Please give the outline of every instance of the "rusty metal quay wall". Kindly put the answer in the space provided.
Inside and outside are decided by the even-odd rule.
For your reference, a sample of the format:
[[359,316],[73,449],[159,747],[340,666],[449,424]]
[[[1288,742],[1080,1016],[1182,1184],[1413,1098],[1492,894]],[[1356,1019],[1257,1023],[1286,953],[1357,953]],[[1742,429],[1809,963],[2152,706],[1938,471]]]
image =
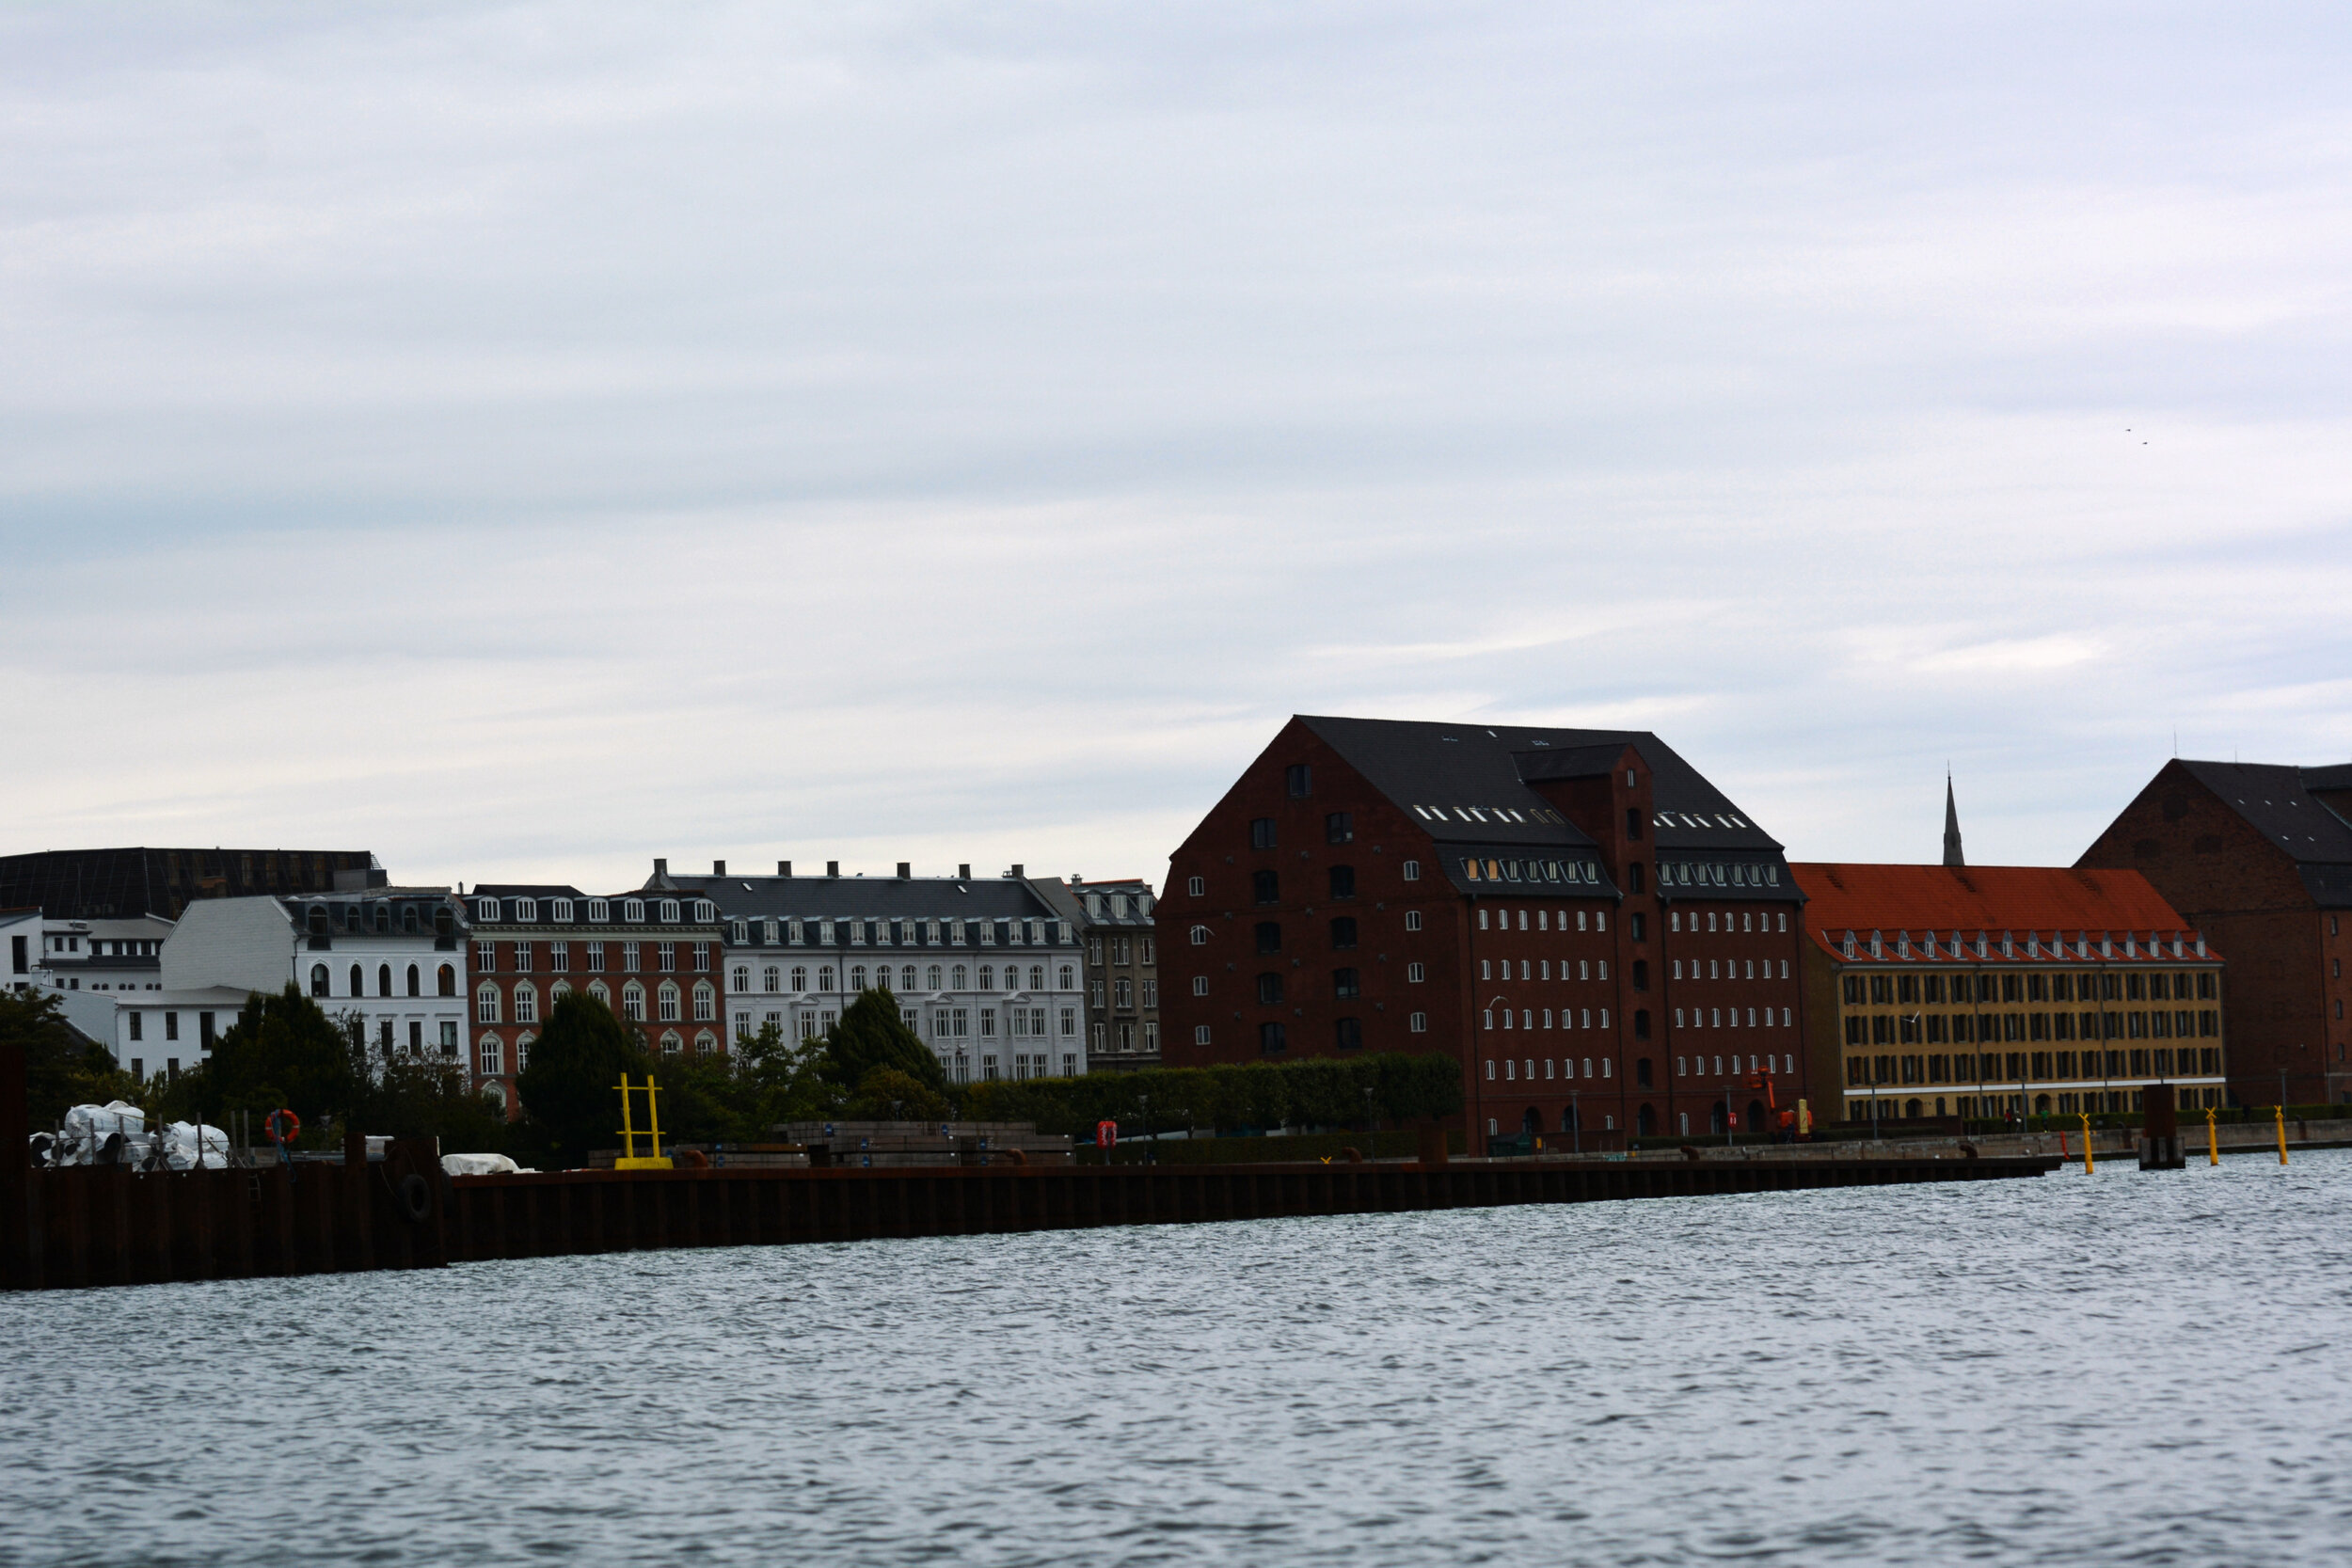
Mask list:
[[0,1283],[10,1289],[61,1288],[440,1266],[448,1262],[676,1247],[788,1243],[1608,1200],[2040,1176],[2058,1166],[2056,1157],[1794,1162],[1552,1162],[877,1169],[710,1169],[642,1172],[583,1171],[448,1179],[439,1173],[430,1142],[396,1142],[384,1161],[150,1175],[104,1168],[0,1171]]

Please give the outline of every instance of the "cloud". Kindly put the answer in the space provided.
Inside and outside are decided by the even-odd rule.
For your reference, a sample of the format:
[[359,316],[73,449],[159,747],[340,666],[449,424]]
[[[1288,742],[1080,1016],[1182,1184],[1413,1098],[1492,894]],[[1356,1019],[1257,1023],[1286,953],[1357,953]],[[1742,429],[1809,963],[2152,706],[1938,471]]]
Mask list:
[[2346,24],[2282,10],[2208,19],[2019,6],[1947,18],[1817,7],[1581,14],[1520,4],[1106,12],[893,4],[837,11],[529,4],[141,10],[20,8],[0,18],[0,673],[19,719],[0,797],[11,847],[140,840],[372,847],[405,877],[633,880],[649,856],[1003,862],[1148,873],[1291,711],[1456,715],[1657,727],[1803,854],[1932,856],[1947,759],[1984,859],[2069,860],[2170,749],[2320,757],[2351,749],[2338,689],[2309,673],[2345,665],[2344,594]]

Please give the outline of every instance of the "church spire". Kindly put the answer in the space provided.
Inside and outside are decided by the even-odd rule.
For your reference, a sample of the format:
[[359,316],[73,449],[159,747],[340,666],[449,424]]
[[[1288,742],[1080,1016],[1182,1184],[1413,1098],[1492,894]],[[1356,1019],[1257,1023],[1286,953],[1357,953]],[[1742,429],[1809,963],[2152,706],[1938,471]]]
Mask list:
[[1958,867],[1965,865],[1951,776],[1947,770],[1947,804],[1944,844],[1943,864],[1948,867]]

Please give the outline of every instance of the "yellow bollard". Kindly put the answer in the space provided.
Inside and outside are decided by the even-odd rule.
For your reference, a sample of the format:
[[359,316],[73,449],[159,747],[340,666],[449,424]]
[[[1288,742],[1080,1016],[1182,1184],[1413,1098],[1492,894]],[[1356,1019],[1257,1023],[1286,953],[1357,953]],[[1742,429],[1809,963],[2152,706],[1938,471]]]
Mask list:
[[2277,1109],[2277,1132],[2280,1164],[2283,1166],[2289,1164],[2283,1115],[2283,1104]]
[[2092,1151],[2092,1135],[2088,1115],[2082,1113],[2079,1117],[2082,1126],[2084,1151],[2084,1164],[2086,1174],[2095,1173],[2095,1166]]
[[2209,1165],[2218,1165],[2217,1149],[2217,1113],[2214,1108],[2208,1106],[2207,1111],[2209,1144],[2208,1148],[2209,1159]]

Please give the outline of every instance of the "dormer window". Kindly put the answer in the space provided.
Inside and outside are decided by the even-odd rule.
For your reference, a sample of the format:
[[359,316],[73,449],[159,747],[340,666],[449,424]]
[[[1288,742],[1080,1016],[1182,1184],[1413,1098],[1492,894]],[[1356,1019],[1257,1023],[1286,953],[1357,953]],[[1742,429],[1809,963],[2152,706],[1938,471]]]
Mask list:
[[481,898],[477,900],[475,911],[477,920],[487,923],[500,921],[500,900],[493,898]]
[[603,923],[610,921],[610,901],[602,898],[593,898],[588,901],[588,920],[593,923]]
[[573,900],[566,898],[556,898],[549,901],[549,917],[552,922],[560,924],[572,924],[575,919],[575,908]]
[[535,922],[538,917],[536,899],[528,898],[517,898],[515,907],[515,917],[517,922]]
[[352,932],[359,932],[363,927],[364,913],[360,905],[355,903],[344,907],[344,918],[346,929]]
[[708,924],[716,919],[715,906],[710,900],[697,900],[694,905],[694,921],[699,924]]
[[622,920],[628,924],[641,924],[644,921],[645,906],[642,899],[630,898],[623,902]]
[[746,920],[738,919],[730,923],[728,940],[733,943],[739,945],[748,944],[750,940],[749,924]]
[[380,933],[388,933],[390,929],[390,908],[388,903],[378,902],[374,907],[373,923],[374,930]]
[[680,920],[680,902],[675,899],[662,899],[659,906],[659,917],[661,923],[675,924]]
[[324,906],[313,905],[309,909],[307,918],[308,928],[311,935],[324,936],[329,931],[326,910]]

